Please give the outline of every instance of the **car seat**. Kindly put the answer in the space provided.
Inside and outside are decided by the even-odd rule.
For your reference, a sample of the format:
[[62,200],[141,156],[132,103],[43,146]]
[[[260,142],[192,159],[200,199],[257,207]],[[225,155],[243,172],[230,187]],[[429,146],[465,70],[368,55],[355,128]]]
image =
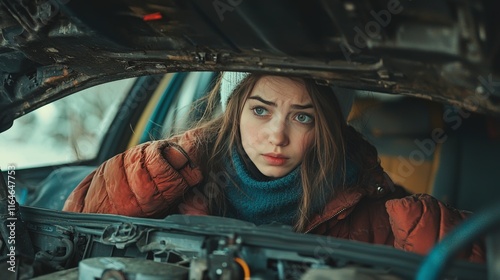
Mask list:
[[443,144],[433,140],[433,133],[442,128],[441,105],[432,101],[406,96],[398,96],[376,93],[358,93],[353,106],[348,122],[363,134],[365,138],[377,148],[382,167],[396,184],[403,186],[412,193],[432,193],[432,188],[434,184],[434,179],[439,163],[439,155]]
[[445,112],[447,128],[446,132],[448,136],[439,158],[439,165],[432,194],[439,199],[457,208],[472,211],[477,211],[491,204],[500,202],[500,171],[498,161],[500,157],[500,119],[467,112],[459,112],[456,108],[448,107]]

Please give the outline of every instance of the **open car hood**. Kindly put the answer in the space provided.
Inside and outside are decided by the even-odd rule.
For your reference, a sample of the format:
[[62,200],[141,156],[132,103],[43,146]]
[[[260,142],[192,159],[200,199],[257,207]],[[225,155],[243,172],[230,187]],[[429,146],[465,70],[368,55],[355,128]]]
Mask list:
[[497,0],[467,1],[355,0],[351,1],[329,0],[306,1],[182,0],[125,0],[121,1],[69,0],[1,0],[0,11],[1,42],[0,53],[0,132],[9,128],[15,118],[62,97],[95,84],[126,77],[176,71],[199,70],[240,70],[282,73],[316,78],[322,83],[358,89],[416,96],[455,105],[476,112],[500,115],[500,98],[499,83],[500,62],[499,17],[495,14],[500,5]]
[[[106,279],[102,275],[105,268],[119,270],[128,277],[116,278],[112,279],[188,279],[187,275],[181,275],[189,271],[189,279],[242,279],[231,265],[235,255],[247,259],[252,267],[252,279],[378,279],[414,279],[425,256],[381,245],[366,246],[366,243],[323,236],[315,236],[293,232],[291,228],[274,225],[257,226],[243,221],[213,216],[170,215],[164,219],[147,219],[105,214],[74,213],[32,208],[21,208],[22,214],[29,229],[38,236],[51,232],[43,238],[34,238],[34,245],[45,250],[53,249],[54,244],[62,244],[67,252],[81,252],[82,258],[78,265],[78,270],[68,269],[38,277],[33,279],[58,279],[62,280],[79,279]],[[454,259],[443,274],[446,279],[486,279],[488,274],[484,265]],[[189,262],[189,267],[176,266],[172,263],[159,262],[166,253],[180,256]],[[68,235],[78,236],[79,246],[72,246]],[[278,263],[277,268],[280,272],[272,275],[273,263]],[[144,258],[146,254],[153,255],[156,261]],[[103,266],[97,264],[121,264]],[[126,260],[127,266],[120,265]]]

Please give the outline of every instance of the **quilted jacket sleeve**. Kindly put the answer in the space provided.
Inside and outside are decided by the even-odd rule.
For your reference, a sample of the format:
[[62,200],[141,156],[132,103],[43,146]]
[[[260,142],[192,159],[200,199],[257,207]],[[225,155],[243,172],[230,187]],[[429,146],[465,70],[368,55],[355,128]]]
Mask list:
[[93,213],[104,213],[143,217],[162,217],[171,212],[182,196],[186,189],[199,183],[202,179],[201,170],[195,165],[196,159],[193,136],[188,133],[173,139],[149,142],[132,148],[106,161],[84,179],[70,195],[67,200],[63,209],[65,211]]
[[[427,254],[437,242],[441,239],[468,216],[468,212],[461,211],[447,206],[431,196],[426,194],[419,194],[410,196],[403,198],[390,200],[386,202],[386,208],[388,212],[392,230],[395,236],[394,247],[397,248],[421,254]],[[485,262],[485,253],[484,248],[480,243],[475,243],[462,251],[459,256],[460,258],[475,262]]]

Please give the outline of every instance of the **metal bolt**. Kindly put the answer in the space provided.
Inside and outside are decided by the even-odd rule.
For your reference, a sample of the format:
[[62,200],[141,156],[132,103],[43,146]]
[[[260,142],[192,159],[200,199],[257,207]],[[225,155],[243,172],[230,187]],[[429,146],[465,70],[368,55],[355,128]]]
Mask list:
[[385,191],[384,187],[377,184],[376,187],[378,188],[376,189],[378,194],[383,194]]

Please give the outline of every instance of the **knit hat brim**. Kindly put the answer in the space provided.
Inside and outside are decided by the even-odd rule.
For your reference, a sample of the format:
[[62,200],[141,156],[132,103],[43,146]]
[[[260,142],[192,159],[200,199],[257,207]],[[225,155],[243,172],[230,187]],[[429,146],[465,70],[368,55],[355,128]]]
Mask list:
[[224,72],[222,78],[222,80],[220,86],[220,90],[221,102],[222,110],[225,111],[228,101],[230,97],[236,88],[250,73],[246,72]]

